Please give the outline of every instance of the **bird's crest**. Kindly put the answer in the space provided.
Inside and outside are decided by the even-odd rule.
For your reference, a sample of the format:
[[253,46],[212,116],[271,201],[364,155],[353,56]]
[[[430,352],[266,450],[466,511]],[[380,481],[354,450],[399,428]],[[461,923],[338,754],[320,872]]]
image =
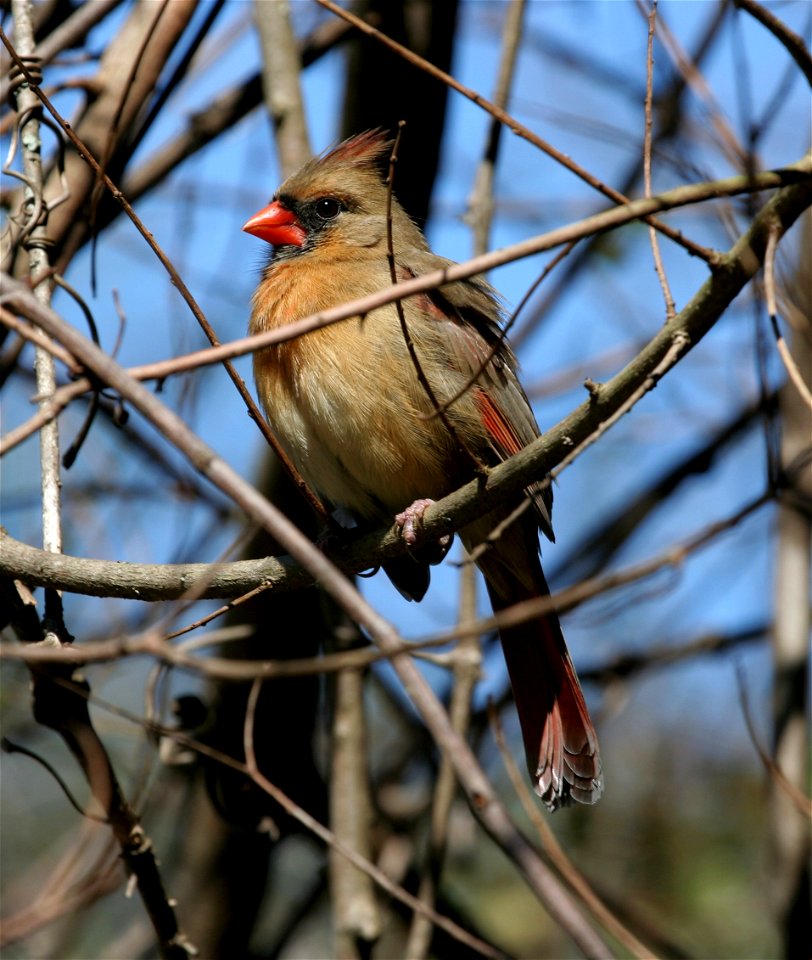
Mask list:
[[342,163],[346,162],[366,164],[370,164],[376,161],[390,148],[392,143],[386,131],[380,128],[376,128],[356,135],[342,142],[321,156],[320,163]]

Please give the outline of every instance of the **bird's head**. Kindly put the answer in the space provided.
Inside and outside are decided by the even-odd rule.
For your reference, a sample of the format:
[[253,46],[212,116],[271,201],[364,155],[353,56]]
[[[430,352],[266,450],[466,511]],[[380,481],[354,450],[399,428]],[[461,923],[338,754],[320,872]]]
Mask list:
[[[342,247],[371,248],[386,243],[387,205],[387,188],[382,169],[382,162],[392,146],[383,130],[372,130],[355,136],[307,163],[280,186],[271,203],[248,220],[241,229],[276,247],[276,257],[291,257],[317,249],[337,256]],[[426,243],[419,229],[393,197],[391,207],[392,224],[396,245],[409,244],[425,249]]]

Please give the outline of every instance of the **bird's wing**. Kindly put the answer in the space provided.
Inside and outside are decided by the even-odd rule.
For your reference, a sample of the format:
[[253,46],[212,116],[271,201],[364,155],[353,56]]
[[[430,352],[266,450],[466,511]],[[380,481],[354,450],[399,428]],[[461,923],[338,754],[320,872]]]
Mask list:
[[[501,307],[495,290],[480,277],[456,282],[427,293],[418,303],[424,316],[443,326],[443,339],[448,351],[448,362],[455,367],[466,381],[471,380],[470,390],[489,445],[499,462],[509,458],[538,437],[540,432],[530,404],[517,376],[517,362],[502,334],[500,325]],[[449,266],[454,262],[420,249],[399,264],[404,274],[416,276]],[[551,522],[552,487],[535,484],[527,489],[536,511],[540,527],[548,538],[554,539]]]

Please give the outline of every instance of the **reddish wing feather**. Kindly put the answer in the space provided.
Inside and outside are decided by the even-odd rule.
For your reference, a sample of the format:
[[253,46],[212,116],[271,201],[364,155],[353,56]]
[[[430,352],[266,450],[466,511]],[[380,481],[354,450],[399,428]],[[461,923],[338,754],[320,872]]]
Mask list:
[[499,453],[506,458],[518,452],[523,447],[512,425],[490,397],[484,390],[477,388],[474,393],[476,403],[487,431]]

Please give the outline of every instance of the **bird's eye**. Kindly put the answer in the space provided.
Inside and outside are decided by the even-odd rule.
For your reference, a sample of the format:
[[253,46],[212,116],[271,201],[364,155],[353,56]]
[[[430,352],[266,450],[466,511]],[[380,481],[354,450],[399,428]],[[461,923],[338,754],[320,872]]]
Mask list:
[[337,199],[328,197],[317,200],[315,206],[315,210],[320,219],[327,221],[334,219],[338,215],[341,210],[341,204]]

